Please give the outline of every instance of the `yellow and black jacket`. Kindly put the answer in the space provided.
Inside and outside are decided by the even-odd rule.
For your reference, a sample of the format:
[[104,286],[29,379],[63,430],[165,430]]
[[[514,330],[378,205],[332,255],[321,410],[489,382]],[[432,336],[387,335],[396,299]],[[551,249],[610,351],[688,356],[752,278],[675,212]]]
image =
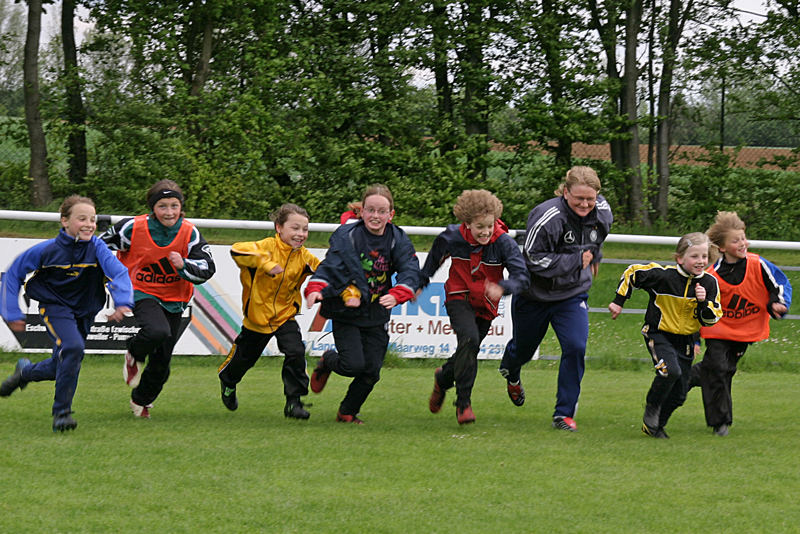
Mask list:
[[[315,272],[320,260],[304,247],[295,250],[276,236],[253,242],[241,242],[232,244],[230,254],[241,270],[240,279],[242,285],[243,325],[250,330],[263,333],[271,333],[299,312],[301,305],[301,295],[300,288],[307,277]],[[279,264],[284,271],[276,275],[271,275],[270,271]]]
[[[645,317],[645,324],[652,328],[671,333],[686,335],[696,333],[701,326],[710,326],[717,322],[722,315],[717,279],[706,271],[696,277],[689,274],[679,265],[665,267],[655,263],[630,265],[622,274],[613,303],[622,306],[631,295],[634,288],[644,289],[650,295]],[[696,301],[695,286],[699,283],[706,291],[706,299],[702,302]]]

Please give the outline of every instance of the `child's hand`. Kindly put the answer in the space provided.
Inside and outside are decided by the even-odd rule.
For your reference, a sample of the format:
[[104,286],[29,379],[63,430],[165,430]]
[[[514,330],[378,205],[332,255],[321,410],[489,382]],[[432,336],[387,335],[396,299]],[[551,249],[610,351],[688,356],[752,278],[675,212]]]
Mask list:
[[307,303],[307,307],[310,308],[317,302],[322,300],[323,298],[321,294],[321,292],[310,292],[306,297]]
[[114,313],[107,315],[107,320],[114,322],[118,322],[122,320],[126,314],[130,314],[132,311],[129,307],[125,306],[119,306],[115,308]]
[[498,284],[491,282],[486,282],[485,287],[484,293],[487,298],[493,301],[497,301],[503,296],[504,292],[503,288]]
[[707,294],[706,295],[706,290],[703,286],[698,283],[695,287],[696,296],[697,302],[701,302],[705,301]]
[[175,251],[171,251],[168,255],[168,259],[174,268],[178,269],[183,269],[185,263],[184,260],[179,253]]
[[283,268],[279,265],[276,265],[267,273],[273,276],[277,275],[283,272]]
[[594,257],[593,253],[591,251],[587,250],[582,253],[582,268],[584,269],[589,266]]
[[610,310],[612,320],[616,319],[620,314],[622,310],[622,306],[619,305],[613,302],[608,305],[609,312]]
[[15,321],[10,321],[7,323],[10,329],[13,331],[17,332],[21,332],[25,330],[25,320],[13,320]]
[[351,297],[346,299],[344,303],[346,307],[355,308],[359,307],[360,305],[360,299],[355,297]]
[[387,293],[379,298],[379,302],[383,307],[387,309],[391,309],[397,305],[397,299],[392,295]]
[[787,312],[787,307],[784,305],[778,302],[774,302],[771,306],[773,316],[775,317],[779,317]]

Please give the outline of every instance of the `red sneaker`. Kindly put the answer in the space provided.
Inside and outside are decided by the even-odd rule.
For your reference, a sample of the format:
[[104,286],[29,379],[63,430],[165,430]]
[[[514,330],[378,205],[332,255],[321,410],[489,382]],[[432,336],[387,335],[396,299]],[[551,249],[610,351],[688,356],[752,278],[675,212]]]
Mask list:
[[135,417],[139,418],[150,419],[150,414],[149,409],[152,408],[152,403],[144,406],[136,404],[133,400],[130,400],[130,406],[133,413]]
[[336,421],[338,422],[358,424],[359,425],[364,424],[364,422],[354,415],[342,414],[337,411]]
[[440,367],[435,370],[434,377],[434,384],[433,391],[430,396],[429,403],[429,408],[431,413],[438,413],[441,409],[447,392],[439,386],[438,377],[442,370],[442,368]]
[[521,384],[521,381],[517,381],[517,382],[513,384],[510,382],[507,383],[507,389],[508,395],[513,404],[517,406],[522,406],[525,401],[525,393],[524,389]]
[[125,356],[123,370],[123,377],[127,385],[132,388],[136,388],[139,384],[143,369],[143,362],[136,361],[129,351],[126,351]]
[[457,421],[460,425],[474,423],[476,418],[470,404],[462,408],[457,408]]
[[324,362],[324,353],[320,358],[310,378],[310,389],[315,393],[320,393],[324,388],[331,373],[331,370],[327,369]]
[[576,432],[578,431],[576,422],[570,417],[556,416],[553,419],[552,427],[556,429],[566,430],[572,432]]

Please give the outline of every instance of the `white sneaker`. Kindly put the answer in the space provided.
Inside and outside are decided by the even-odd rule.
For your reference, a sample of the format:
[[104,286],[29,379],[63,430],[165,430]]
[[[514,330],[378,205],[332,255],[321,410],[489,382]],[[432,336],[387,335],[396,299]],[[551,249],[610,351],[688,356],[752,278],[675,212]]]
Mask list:
[[145,418],[150,419],[150,414],[149,410],[154,405],[150,404],[144,406],[138,405],[132,400],[130,400],[130,406],[133,413],[135,417],[141,418]]
[[143,363],[135,360],[129,351],[126,351],[123,369],[123,377],[127,385],[132,388],[136,388],[139,384],[144,366]]

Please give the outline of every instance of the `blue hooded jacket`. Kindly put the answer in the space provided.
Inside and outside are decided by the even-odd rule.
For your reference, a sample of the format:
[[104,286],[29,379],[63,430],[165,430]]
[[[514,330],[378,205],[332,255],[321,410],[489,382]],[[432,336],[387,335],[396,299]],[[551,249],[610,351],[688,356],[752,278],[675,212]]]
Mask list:
[[35,245],[17,257],[4,275],[0,287],[0,313],[6,321],[24,320],[25,316],[19,308],[19,291],[28,273],[35,272],[25,285],[26,295],[44,304],[57,304],[71,309],[79,316],[94,316],[104,307],[106,296],[103,285],[107,285],[116,306],[125,306],[133,308],[133,291],[127,269],[98,237],[93,236],[89,242],[73,238],[62,229],[58,236]]

